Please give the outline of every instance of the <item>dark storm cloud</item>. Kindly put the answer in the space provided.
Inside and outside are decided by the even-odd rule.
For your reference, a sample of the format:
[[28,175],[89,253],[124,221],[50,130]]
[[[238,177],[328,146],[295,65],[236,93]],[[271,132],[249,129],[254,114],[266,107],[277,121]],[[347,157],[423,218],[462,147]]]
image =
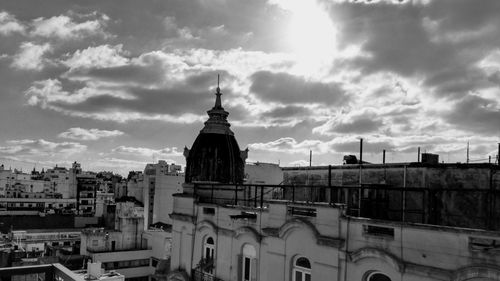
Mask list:
[[149,65],[148,67],[137,65],[122,65],[124,66],[119,66],[103,68],[79,69],[68,72],[65,76],[71,79],[92,80],[92,79],[107,82],[131,82],[139,84],[155,84],[163,81],[163,77],[160,66],[156,65]]
[[[112,115],[118,112],[123,112],[147,115],[161,115],[180,116],[187,113],[198,115],[202,114],[213,106],[215,98],[214,94],[217,81],[217,72],[229,77],[225,71],[203,71],[186,77],[182,80],[170,83],[166,86],[151,88],[148,84],[133,86],[125,84],[122,77],[115,76],[122,82],[112,86],[106,85],[88,86],[82,89],[76,89],[72,92],[67,90],[60,81],[56,80],[39,81],[26,91],[29,104],[52,109],[71,115],[99,114],[99,116]],[[145,68],[133,72],[141,77],[145,77],[149,70]],[[136,74],[134,78],[129,77],[132,84],[140,84]],[[233,96],[227,87],[224,98]],[[102,80],[102,76],[98,77],[93,82]]]
[[470,131],[487,135],[498,135],[500,132],[500,104],[498,100],[494,100],[483,98],[477,96],[469,95],[458,101],[453,108],[444,112],[442,116],[446,121],[455,126],[466,131]]
[[294,76],[286,73],[274,73],[267,71],[260,71],[253,74],[250,78],[252,82],[250,91],[264,101],[271,101],[281,103],[319,103],[331,105],[341,105],[347,102],[348,98],[340,85],[335,83],[326,83],[310,81],[298,76]]
[[381,120],[375,120],[369,116],[363,117],[365,116],[360,116],[346,122],[342,122],[337,124],[333,124],[330,130],[331,132],[344,133],[366,133],[376,131],[384,124]]
[[92,113],[101,113],[105,114],[107,110],[116,110],[149,114],[160,114],[179,115],[185,113],[194,113],[198,114],[204,111],[214,98],[205,91],[188,91],[181,87],[177,88],[150,89],[142,88],[130,88],[126,91],[132,95],[134,99],[124,99],[116,96],[106,95],[92,96],[81,102],[74,104],[68,104],[63,102],[57,103],[52,103],[52,105],[72,111]]
[[293,105],[289,105],[287,106],[283,106],[274,108],[271,110],[264,112],[261,116],[264,118],[281,118],[298,117],[302,117],[307,116],[312,114],[311,110],[307,108],[302,106]]
[[371,5],[353,2],[329,4],[331,17],[338,24],[341,31],[338,40],[343,45],[362,44],[362,49],[370,55],[353,59],[350,65],[363,70],[365,74],[388,71],[407,77],[421,76],[425,85],[432,89],[434,94],[440,97],[464,96],[469,90],[477,90],[488,86],[487,80],[482,70],[475,64],[500,43],[500,39],[498,11],[500,7],[500,2],[494,0],[481,2],[461,0],[447,1],[432,1],[428,4],[414,4],[410,1],[403,4],[396,4],[381,2]]

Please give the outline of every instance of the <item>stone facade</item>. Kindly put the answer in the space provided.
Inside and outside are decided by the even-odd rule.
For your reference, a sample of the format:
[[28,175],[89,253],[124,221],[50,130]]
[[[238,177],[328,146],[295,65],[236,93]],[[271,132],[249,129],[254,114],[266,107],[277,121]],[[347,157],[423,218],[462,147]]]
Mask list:
[[[173,247],[171,261],[172,276],[181,276],[183,271],[194,280],[346,280],[429,280],[500,280],[500,236],[498,232],[438,226],[383,221],[347,216],[342,205],[316,204],[293,204],[281,201],[270,201],[268,208],[253,208],[202,203],[197,203],[192,196],[179,194],[174,197],[173,230]],[[249,254],[244,251],[249,248],[254,249]],[[305,262],[298,266],[299,259]],[[379,279],[382,275],[389,279]],[[207,263],[207,257],[212,259]]]

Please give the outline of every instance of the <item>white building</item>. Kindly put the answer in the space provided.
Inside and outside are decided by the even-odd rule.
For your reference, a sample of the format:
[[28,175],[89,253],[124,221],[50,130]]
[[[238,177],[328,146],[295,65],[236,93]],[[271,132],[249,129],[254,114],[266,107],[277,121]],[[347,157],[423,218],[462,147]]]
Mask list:
[[500,255],[498,250],[500,243],[500,233],[492,231],[441,226],[384,221],[348,216],[344,213],[343,206],[324,203],[305,203],[271,200],[259,208],[213,203],[199,203],[189,194],[175,195],[173,219],[173,244],[170,280],[200,280],[288,280],[292,281],[309,280],[348,280],[375,281],[416,280],[427,281],[450,280],[487,281],[500,280]]
[[66,251],[71,252],[74,247],[80,248],[80,237],[81,229],[28,229],[26,230],[16,230],[11,232],[10,236],[11,241],[21,247],[26,251],[40,251],[45,252],[48,246],[56,246],[64,248]]
[[183,174],[180,173],[181,169],[181,165],[169,164],[165,161],[161,160],[154,164],[147,164],[145,168],[143,181],[144,185],[144,192],[143,199],[146,218],[145,219],[145,230],[152,224],[159,222],[168,224],[172,224],[169,215],[173,211],[172,195],[176,193],[182,192],[182,184],[184,180]]
[[84,229],[81,234],[81,243],[80,254],[89,257],[95,262],[102,262],[104,269],[107,271],[113,270],[123,275],[127,278],[134,278],[147,277],[154,273],[154,269],[151,265],[152,247],[148,245],[147,240],[144,236],[143,224],[144,216],[143,208],[137,206],[132,202],[120,202],[116,204],[115,225],[114,229],[94,228]]

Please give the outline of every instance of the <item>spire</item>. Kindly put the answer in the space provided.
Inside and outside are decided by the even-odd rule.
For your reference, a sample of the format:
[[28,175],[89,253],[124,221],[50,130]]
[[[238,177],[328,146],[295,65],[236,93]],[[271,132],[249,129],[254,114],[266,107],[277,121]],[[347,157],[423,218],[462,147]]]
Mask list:
[[229,129],[230,125],[227,120],[229,113],[222,108],[221,97],[222,94],[220,90],[220,75],[218,76],[217,86],[215,96],[216,94],[216,99],[215,104],[213,108],[207,111],[209,118],[205,123],[205,127],[203,128],[201,132],[206,133],[215,133],[228,134],[233,135],[233,132]]
[[221,99],[221,95],[222,95],[220,91],[219,83],[220,77],[218,73],[217,82],[217,87],[215,95],[216,95],[216,99],[214,108],[222,108]]

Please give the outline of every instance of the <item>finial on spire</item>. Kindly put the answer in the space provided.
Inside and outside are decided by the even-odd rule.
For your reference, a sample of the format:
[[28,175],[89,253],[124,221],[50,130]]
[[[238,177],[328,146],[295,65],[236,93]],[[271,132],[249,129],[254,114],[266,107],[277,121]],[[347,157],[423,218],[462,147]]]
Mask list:
[[223,94],[221,94],[219,84],[220,80],[220,76],[218,73],[217,82],[216,96],[216,99],[214,108],[222,108],[221,101],[221,97],[219,97]]

